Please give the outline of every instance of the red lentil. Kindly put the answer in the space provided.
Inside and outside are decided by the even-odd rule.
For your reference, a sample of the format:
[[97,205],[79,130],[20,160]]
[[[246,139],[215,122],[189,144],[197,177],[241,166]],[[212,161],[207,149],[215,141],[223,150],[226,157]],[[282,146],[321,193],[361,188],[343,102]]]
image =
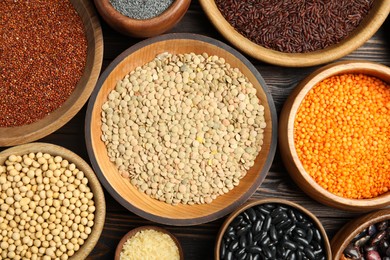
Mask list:
[[357,199],[372,198],[389,191],[390,183],[390,85],[374,77],[361,74],[346,74],[328,78],[318,84],[307,94],[299,108],[295,121],[294,130],[295,144],[298,156],[305,169],[317,183],[329,191],[339,196]]
[[86,62],[87,42],[82,21],[69,0],[43,0],[15,1],[1,0],[0,6],[0,127],[9,127],[30,124],[44,117],[62,105],[71,94],[82,75]]

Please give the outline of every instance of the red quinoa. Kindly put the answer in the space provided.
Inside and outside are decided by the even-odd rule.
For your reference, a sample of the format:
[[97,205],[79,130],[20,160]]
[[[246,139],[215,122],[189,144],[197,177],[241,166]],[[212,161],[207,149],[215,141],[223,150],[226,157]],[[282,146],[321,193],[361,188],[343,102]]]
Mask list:
[[31,0],[16,1],[0,0],[0,127],[9,127],[30,124],[46,116],[62,105],[71,94],[83,73],[86,62],[87,42],[82,21],[69,0]]

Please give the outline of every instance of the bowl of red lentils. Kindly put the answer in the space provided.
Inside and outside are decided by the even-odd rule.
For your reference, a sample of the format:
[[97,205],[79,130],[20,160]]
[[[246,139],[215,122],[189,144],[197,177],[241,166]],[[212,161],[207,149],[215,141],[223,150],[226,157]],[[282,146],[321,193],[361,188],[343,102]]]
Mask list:
[[325,2],[298,0],[276,1],[268,0],[264,1],[250,0],[246,1],[224,0],[199,0],[200,4],[209,19],[220,33],[230,42],[244,53],[262,61],[281,66],[294,67],[302,67],[323,64],[336,60],[350,53],[358,48],[371,38],[384,22],[390,11],[390,6],[388,0],[351,1],[347,0],[330,0]]
[[74,0],[59,1],[53,0],[45,1],[33,0],[15,2],[11,4],[6,1],[0,1],[0,15],[3,24],[1,29],[7,37],[0,38],[1,53],[0,66],[0,146],[11,146],[34,141],[44,137],[57,130],[67,123],[83,106],[89,97],[97,81],[101,68],[103,52],[103,38],[98,18],[92,3],[87,0],[80,1]]
[[98,179],[89,165],[80,156],[65,148],[53,144],[36,142],[25,144],[6,149],[0,153],[0,227],[2,231],[0,235],[0,259],[66,259],[73,260],[86,259],[97,243],[103,229],[105,218],[106,208],[103,190]]
[[246,201],[256,190],[263,181],[270,167],[276,148],[277,119],[275,107],[266,85],[260,74],[244,56],[225,44],[209,37],[192,34],[167,34],[139,42],[118,56],[102,75],[89,103],[85,126],[87,149],[93,167],[102,183],[114,198],[127,209],[142,217],[155,222],[171,225],[192,225],[209,222],[224,216]]
[[311,74],[298,85],[286,102],[280,115],[279,141],[282,158],[287,169],[294,180],[308,195],[324,204],[341,209],[353,211],[366,211],[382,208],[390,204],[390,158],[389,154],[390,144],[389,139],[390,101],[390,68],[384,65],[363,61],[347,61],[331,64],[319,69]]
[[150,0],[146,0],[142,1],[138,0],[134,1],[120,0],[95,0],[94,2],[98,11],[104,20],[114,29],[120,33],[130,36],[140,38],[145,38],[159,35],[169,30],[177,24],[182,19],[189,7],[191,0],[162,0],[158,1]]

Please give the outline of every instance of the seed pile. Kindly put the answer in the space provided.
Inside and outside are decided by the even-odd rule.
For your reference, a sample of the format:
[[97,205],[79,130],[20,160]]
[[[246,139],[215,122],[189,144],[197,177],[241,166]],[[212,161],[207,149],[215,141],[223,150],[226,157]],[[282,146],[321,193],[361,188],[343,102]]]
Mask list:
[[346,0],[329,0],[325,1],[309,0],[287,0],[283,1],[265,0],[260,1],[256,0],[249,0],[245,1],[237,0],[215,0],[217,6],[227,21],[241,34],[250,40],[264,47],[287,53],[299,53],[310,52],[322,49],[339,42],[348,36],[360,23],[369,11],[374,1],[375,0],[358,0],[354,1]]
[[30,124],[46,116],[62,105],[71,94],[82,75],[86,62],[87,42],[82,21],[73,7],[69,0],[60,1],[56,0],[30,0],[28,1],[0,1],[0,52],[0,127],[10,127]]
[[344,254],[341,260],[356,259],[379,260],[386,260],[390,259],[390,232],[389,221],[386,220],[372,225],[365,229],[354,238],[348,245],[344,251]]
[[78,170],[75,165],[60,157],[44,153],[32,153],[22,156],[11,155],[0,168],[0,259],[68,259],[80,248],[91,233],[94,222],[94,214],[95,208],[93,198],[93,194],[88,186],[88,181],[83,172]]
[[123,248],[120,254],[120,260],[141,260],[148,259],[171,260],[180,260],[179,250],[173,239],[167,234],[154,230],[150,229],[146,229],[138,232],[124,243]]
[[174,0],[161,0],[157,1],[153,0],[110,0],[111,5],[119,12],[126,16],[130,18],[143,20],[146,19],[150,19],[158,16],[170,7]]
[[235,259],[273,259],[308,259],[312,260],[323,259],[327,259],[321,234],[317,227],[312,223],[311,219],[297,210],[286,205],[278,204],[264,204],[247,209],[236,217],[228,227],[223,236],[220,247],[220,259],[232,260]]
[[223,194],[234,188],[245,175],[247,170],[252,166],[263,142],[263,134],[265,126],[264,109],[256,95],[256,90],[244,75],[236,68],[231,68],[224,59],[215,56],[188,54],[174,54],[164,53],[159,55],[152,61],[134,70],[122,80],[117,83],[116,88],[109,93],[108,100],[102,107],[102,139],[106,144],[109,157],[117,166],[123,177],[130,178],[132,184],[142,191],[154,198],[172,204],[194,204],[209,203],[218,196]]
[[374,77],[361,74],[345,74],[331,77],[322,81],[308,92],[299,108],[295,121],[294,130],[295,145],[298,156],[305,169],[317,183],[329,191],[339,196],[357,199],[373,198],[387,192],[390,187],[390,134],[390,85]]

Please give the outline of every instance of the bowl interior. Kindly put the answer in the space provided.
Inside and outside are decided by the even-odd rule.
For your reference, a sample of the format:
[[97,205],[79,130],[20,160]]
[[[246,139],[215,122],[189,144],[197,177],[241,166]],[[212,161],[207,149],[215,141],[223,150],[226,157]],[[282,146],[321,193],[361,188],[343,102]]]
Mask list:
[[388,83],[390,82],[390,68],[382,65],[369,62],[359,61],[348,61],[333,64],[326,66],[316,71],[300,83],[286,103],[288,110],[281,121],[288,118],[287,127],[284,126],[279,130],[287,132],[280,135],[287,135],[287,145],[283,145],[282,154],[290,154],[290,159],[286,159],[293,163],[286,163],[287,168],[292,176],[310,196],[325,204],[343,209],[355,211],[367,210],[374,209],[378,207],[383,207],[390,204],[390,192],[385,193],[377,197],[370,199],[352,199],[340,197],[328,191],[319,185],[305,170],[298,157],[294,141],[294,125],[296,114],[300,105],[307,94],[312,88],[324,79],[336,75],[350,73],[361,73],[374,76]]
[[103,41],[101,29],[96,13],[90,1],[86,0],[79,1],[75,0],[71,0],[71,2],[81,18],[84,24],[87,41],[87,56],[86,63],[83,74],[73,92],[65,102],[57,109],[43,118],[31,124],[15,127],[0,127],[0,146],[10,146],[34,141],[52,133],[67,123],[83,106],[89,97],[98,79],[102,63],[103,51]]
[[246,210],[253,207],[264,204],[280,204],[289,206],[296,209],[301,212],[305,214],[310,218],[313,223],[319,230],[323,239],[325,249],[327,256],[331,256],[331,249],[328,237],[326,232],[320,221],[317,219],[318,218],[305,208],[293,202],[282,199],[274,198],[266,198],[268,199],[253,200],[246,203],[229,215],[222,225],[218,233],[215,249],[214,253],[215,259],[220,259],[220,249],[222,240],[225,233],[227,229],[233,220],[239,215]]
[[3,164],[8,157],[13,154],[16,155],[24,155],[30,153],[38,153],[36,152],[48,153],[54,156],[58,155],[70,162],[74,163],[79,170],[84,172],[85,175],[88,179],[88,185],[92,190],[94,197],[93,199],[96,207],[94,222],[91,233],[85,242],[80,248],[70,259],[85,259],[93,249],[98,241],[104,226],[106,208],[103,190],[98,179],[89,165],[79,156],[71,151],[60,146],[46,143],[30,143],[13,147],[5,150],[0,153],[0,164]]
[[373,224],[386,220],[390,220],[390,209],[386,209],[367,214],[351,221],[344,226],[338,231],[331,241],[331,245],[333,257],[334,260],[339,260],[343,254],[343,252],[351,240],[362,231],[366,228]]
[[[127,50],[118,57],[102,75],[88,108],[86,126],[87,147],[93,166],[104,186],[123,206],[137,214],[152,221],[175,225],[193,225],[216,219],[225,215],[249,198],[266,176],[275,152],[276,124],[276,113],[272,99],[268,93],[264,82],[254,67],[242,56],[224,44],[205,37],[190,35],[182,35],[178,37],[174,35],[164,35],[144,42]],[[129,181],[122,178],[114,164],[110,162],[105,145],[101,140],[101,107],[106,100],[109,92],[114,88],[118,80],[122,79],[137,66],[141,66],[154,59],[157,55],[166,51],[173,53],[206,53],[225,58],[226,62],[240,69],[249,79],[257,90],[257,94],[265,109],[265,118],[267,125],[264,134],[263,146],[255,161],[254,166],[250,169],[245,177],[241,180],[239,185],[225,195],[220,196],[210,204],[194,205],[185,205],[181,204],[174,206],[151,198],[145,194],[138,191]]]
[[379,28],[385,20],[390,11],[390,6],[387,0],[375,0],[370,11],[360,24],[350,35],[340,42],[321,50],[307,53],[285,53],[266,48],[251,41],[236,31],[223,16],[216,5],[214,0],[200,0],[200,4],[210,20],[222,35],[235,46],[247,54],[257,59],[276,65],[292,67],[301,67],[312,66],[326,63],[340,58],[355,50],[366,42]]
[[133,229],[124,235],[118,244],[115,253],[115,260],[120,260],[120,254],[122,250],[124,243],[138,232],[142,231],[143,230],[154,230],[163,233],[167,234],[171,237],[178,248],[179,250],[179,255],[181,260],[184,259],[183,252],[181,245],[177,238],[171,233],[165,229],[157,226],[143,226]]

